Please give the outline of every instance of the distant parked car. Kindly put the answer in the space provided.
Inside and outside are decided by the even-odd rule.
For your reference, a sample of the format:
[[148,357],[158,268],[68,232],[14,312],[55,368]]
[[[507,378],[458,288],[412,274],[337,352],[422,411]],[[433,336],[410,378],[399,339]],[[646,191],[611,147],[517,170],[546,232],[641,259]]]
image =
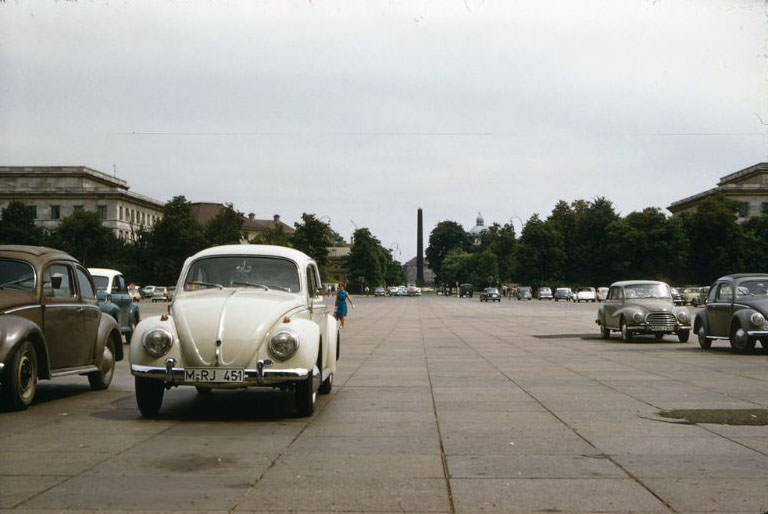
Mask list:
[[682,293],[676,288],[675,287],[671,287],[671,292],[674,304],[677,305],[683,305],[684,301]]
[[573,299],[576,302],[597,302],[596,291],[594,287],[579,287],[576,292]]
[[705,306],[695,315],[694,328],[701,348],[706,349],[710,348],[713,341],[723,340],[729,341],[732,348],[738,352],[746,352],[753,349],[758,340],[764,349],[768,350],[768,290],[768,274],[734,274],[719,278],[712,287]]
[[152,285],[148,285],[143,287],[139,290],[142,298],[149,298],[151,299],[155,292],[155,290],[156,286]]
[[490,287],[483,290],[480,295],[480,302],[486,301],[484,302],[492,301],[501,302],[501,296],[497,288],[493,287]]
[[568,301],[572,301],[573,297],[573,293],[571,289],[566,287],[560,287],[562,288],[557,288],[554,294],[554,299],[556,302],[561,300]]
[[597,300],[597,301],[601,302],[606,300],[609,289],[608,287],[598,287],[596,292]]
[[114,318],[102,312],[97,303],[96,290],[89,272],[73,257],[62,251],[44,247],[13,245],[1,245],[0,251],[0,401],[12,409],[25,409],[32,403],[36,394],[38,380],[78,374],[87,376],[92,389],[106,389],[112,381],[116,362],[123,359],[122,341],[119,328]]
[[374,289],[374,296],[386,296],[387,293],[385,289],[381,287],[378,287]]
[[469,298],[473,297],[473,285],[469,283],[463,283],[465,284],[460,284],[460,297],[469,297]]
[[551,300],[553,299],[553,295],[550,287],[542,286],[538,288],[536,295],[538,300]]
[[99,305],[102,311],[110,315],[116,320],[127,343],[129,343],[134,330],[140,319],[140,315],[138,303],[134,301],[129,292],[123,275],[118,270],[99,268],[88,268],[96,287]]
[[692,305],[696,306],[700,303],[702,303],[700,298],[701,292],[701,286],[686,286],[682,288],[681,293],[683,297],[683,305]]
[[532,291],[531,287],[527,286],[522,286],[517,288],[516,296],[517,300],[532,300],[533,296],[532,295]]
[[653,334],[657,340],[661,340],[665,334],[676,334],[680,342],[688,342],[691,326],[690,315],[687,308],[675,306],[672,299],[670,288],[666,283],[655,281],[621,281],[611,285],[606,302],[599,308],[596,321],[600,328],[601,337],[607,339],[612,331],[619,331],[623,341],[628,341],[635,334]]
[[408,286],[406,289],[406,295],[409,296],[421,296],[422,294],[421,288],[420,288],[416,286]]
[[151,302],[165,302],[169,301],[168,288],[160,286],[155,286],[153,294],[151,298]]

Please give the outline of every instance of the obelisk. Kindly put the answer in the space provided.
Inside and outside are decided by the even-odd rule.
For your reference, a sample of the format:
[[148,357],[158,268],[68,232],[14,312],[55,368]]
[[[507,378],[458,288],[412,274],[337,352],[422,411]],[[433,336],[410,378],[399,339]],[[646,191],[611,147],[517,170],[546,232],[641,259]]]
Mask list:
[[422,209],[419,207],[417,217],[417,251],[416,284],[418,286],[424,286],[424,269],[423,246],[423,228]]

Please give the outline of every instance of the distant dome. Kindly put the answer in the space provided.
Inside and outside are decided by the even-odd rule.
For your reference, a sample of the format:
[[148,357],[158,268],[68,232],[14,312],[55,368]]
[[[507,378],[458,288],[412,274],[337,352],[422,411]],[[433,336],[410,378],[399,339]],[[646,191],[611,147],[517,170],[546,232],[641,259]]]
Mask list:
[[476,220],[476,225],[470,230],[470,234],[474,236],[478,236],[489,229],[484,225],[484,219],[479,211]]

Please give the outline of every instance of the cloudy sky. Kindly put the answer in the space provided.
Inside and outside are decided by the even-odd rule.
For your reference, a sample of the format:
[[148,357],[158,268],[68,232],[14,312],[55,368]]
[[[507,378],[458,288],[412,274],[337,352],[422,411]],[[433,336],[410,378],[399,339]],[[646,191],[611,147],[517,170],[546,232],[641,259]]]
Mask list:
[[666,207],[671,202],[714,186],[720,176],[768,159],[768,9],[762,0],[518,0],[362,1],[298,0],[80,1],[8,0],[0,3],[0,165],[85,165],[127,179],[133,191],[165,201],[181,193],[191,201],[232,202],[237,209],[267,219],[277,212],[291,225],[305,211],[330,219],[333,227],[348,239],[355,225],[369,229],[404,262],[416,254],[416,209],[424,208],[426,238],[437,221],[451,219],[471,228],[479,210],[487,224],[547,215],[557,201],[607,196],[622,214],[649,206]]

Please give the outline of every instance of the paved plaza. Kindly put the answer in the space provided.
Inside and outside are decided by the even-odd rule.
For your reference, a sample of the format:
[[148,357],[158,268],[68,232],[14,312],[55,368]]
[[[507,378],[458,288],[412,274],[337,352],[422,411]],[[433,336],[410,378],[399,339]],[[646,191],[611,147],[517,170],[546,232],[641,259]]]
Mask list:
[[[599,339],[595,304],[508,301],[486,304],[473,299],[426,297],[414,298],[354,298],[356,305],[342,334],[341,358],[332,394],[320,397],[312,418],[293,418],[293,399],[286,393],[252,390],[197,395],[193,387],[170,390],[157,420],[139,418],[127,361],[120,362],[115,380],[107,391],[91,391],[84,376],[40,383],[39,400],[25,412],[0,412],[0,512],[38,513],[107,511],[112,512],[426,512],[445,513],[504,512],[768,512],[768,426],[698,423],[659,416],[661,410],[768,409],[768,352],[736,355],[723,342],[706,351],[668,335],[663,341],[639,337],[632,343]],[[144,316],[165,307],[142,303]]]

